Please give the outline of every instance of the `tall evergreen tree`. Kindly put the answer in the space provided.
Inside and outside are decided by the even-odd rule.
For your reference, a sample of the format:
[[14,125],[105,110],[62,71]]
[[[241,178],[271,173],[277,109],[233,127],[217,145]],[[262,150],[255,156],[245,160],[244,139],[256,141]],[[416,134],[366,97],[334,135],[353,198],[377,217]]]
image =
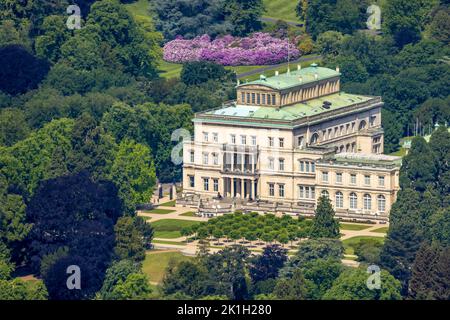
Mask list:
[[400,172],[400,186],[403,188],[410,188],[422,192],[426,190],[427,186],[433,186],[435,183],[436,171],[437,173],[435,159],[430,147],[423,137],[418,136],[413,139],[410,151],[409,151],[408,155],[403,158],[402,166]]
[[335,213],[332,207],[329,197],[321,196],[318,201],[318,204],[316,209],[312,227],[310,235],[311,238],[339,238],[339,222],[336,220],[334,218]]
[[432,245],[426,242],[424,242],[418,251],[411,271],[411,279],[409,283],[409,297],[413,299],[424,300],[432,299],[434,295],[432,286],[433,278],[433,274],[440,256],[440,250],[436,244]]
[[293,274],[292,278],[283,278],[279,280],[275,288],[274,293],[277,298],[284,300],[303,300],[306,298],[308,285],[302,273],[301,269],[296,269]]
[[432,281],[432,286],[434,294],[434,298],[440,300],[450,300],[450,267],[449,269],[450,263],[450,247],[446,247],[441,253],[439,259],[436,264],[433,274]]
[[402,282],[402,294],[406,295],[408,291],[408,282],[411,276],[411,268],[418,250],[421,244],[422,238],[422,234],[415,224],[410,222],[402,222],[390,226],[383,249],[380,255],[381,264],[397,279]]

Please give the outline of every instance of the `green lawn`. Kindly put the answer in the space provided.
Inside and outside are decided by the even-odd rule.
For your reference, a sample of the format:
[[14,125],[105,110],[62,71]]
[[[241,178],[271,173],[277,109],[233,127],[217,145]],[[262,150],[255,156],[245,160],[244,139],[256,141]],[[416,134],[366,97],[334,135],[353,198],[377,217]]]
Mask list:
[[197,221],[192,221],[176,219],[164,219],[155,222],[151,224],[155,231],[154,238],[161,238],[170,239],[177,238],[182,236],[180,232],[182,228],[201,223]]
[[387,232],[389,228],[390,227],[382,227],[375,229],[370,232],[383,233],[387,233]]
[[160,206],[169,207],[175,207],[176,201],[177,200],[174,200],[160,204]]
[[180,216],[195,217],[198,215],[196,213],[192,211],[187,211],[189,212],[186,212],[180,215]]
[[138,0],[138,1],[128,4],[124,5],[127,9],[135,18],[146,19],[151,21],[152,20],[151,16],[149,12],[149,0]]
[[296,22],[300,23],[300,21],[296,15],[295,9],[298,1],[292,0],[263,0],[266,11],[263,15],[263,17],[267,17],[281,20],[288,21]]
[[359,236],[358,236],[356,237],[350,238],[342,241],[345,250],[345,254],[350,255],[354,255],[354,248],[353,246],[363,239],[372,239],[381,243],[384,243],[385,238],[381,237]]
[[174,212],[175,212],[175,210],[169,209],[162,209],[156,208],[158,209],[155,209],[147,211],[143,211],[144,213],[157,214],[168,214]]
[[370,225],[353,224],[341,223],[340,224],[340,229],[345,230],[350,230],[357,231],[366,229],[370,227]]
[[163,252],[159,253],[154,251],[147,253],[145,260],[144,260],[142,269],[144,273],[148,275],[150,281],[155,282],[161,282],[163,278],[166,269],[168,265],[170,260],[174,260],[178,263],[182,261],[187,261],[193,258],[191,257],[185,256],[178,252]]
[[182,64],[172,63],[162,60],[159,65],[158,69],[160,72],[160,76],[167,79],[172,78],[179,78],[182,68]]

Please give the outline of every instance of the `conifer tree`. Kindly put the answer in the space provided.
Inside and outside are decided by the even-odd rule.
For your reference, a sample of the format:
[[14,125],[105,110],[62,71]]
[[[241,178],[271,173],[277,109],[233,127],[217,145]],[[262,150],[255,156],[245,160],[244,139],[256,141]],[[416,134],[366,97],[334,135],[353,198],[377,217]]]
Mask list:
[[432,286],[433,278],[433,273],[435,272],[436,266],[440,256],[440,250],[436,244],[431,245],[426,242],[424,242],[417,253],[411,272],[411,279],[409,283],[409,297],[413,299],[424,300],[432,299],[434,295]]
[[318,199],[318,204],[315,213],[312,229],[311,228],[310,238],[339,238],[339,222],[336,220],[334,218],[335,213],[332,207],[331,202],[328,197],[322,196]]

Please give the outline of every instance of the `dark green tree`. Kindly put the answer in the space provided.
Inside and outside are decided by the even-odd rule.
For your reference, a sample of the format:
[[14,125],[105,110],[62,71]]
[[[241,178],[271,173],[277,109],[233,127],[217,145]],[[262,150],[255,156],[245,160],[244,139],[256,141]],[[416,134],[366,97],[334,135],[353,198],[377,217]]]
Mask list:
[[321,196],[318,200],[317,208],[316,209],[312,228],[310,233],[310,237],[314,239],[321,238],[339,238],[340,234],[339,229],[339,223],[334,217],[335,213],[328,197]]
[[277,278],[279,269],[281,269],[284,265],[287,260],[287,250],[276,245],[265,246],[263,253],[259,255],[252,259],[248,267],[250,276],[253,283],[256,283],[260,281],[264,281],[271,278]]
[[291,278],[283,278],[279,279],[276,285],[274,290],[274,294],[278,299],[285,300],[302,300],[306,299],[308,287],[307,281],[305,279],[301,270],[302,269],[296,269],[293,274]]

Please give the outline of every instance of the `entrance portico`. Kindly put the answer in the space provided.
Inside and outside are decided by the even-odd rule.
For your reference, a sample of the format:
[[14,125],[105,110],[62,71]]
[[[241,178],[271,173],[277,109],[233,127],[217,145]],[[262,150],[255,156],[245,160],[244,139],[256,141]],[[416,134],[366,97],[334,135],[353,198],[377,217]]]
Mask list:
[[225,197],[239,198],[244,199],[252,199],[256,198],[258,194],[257,189],[258,183],[256,178],[234,177],[224,177],[223,180],[224,186],[223,188]]

